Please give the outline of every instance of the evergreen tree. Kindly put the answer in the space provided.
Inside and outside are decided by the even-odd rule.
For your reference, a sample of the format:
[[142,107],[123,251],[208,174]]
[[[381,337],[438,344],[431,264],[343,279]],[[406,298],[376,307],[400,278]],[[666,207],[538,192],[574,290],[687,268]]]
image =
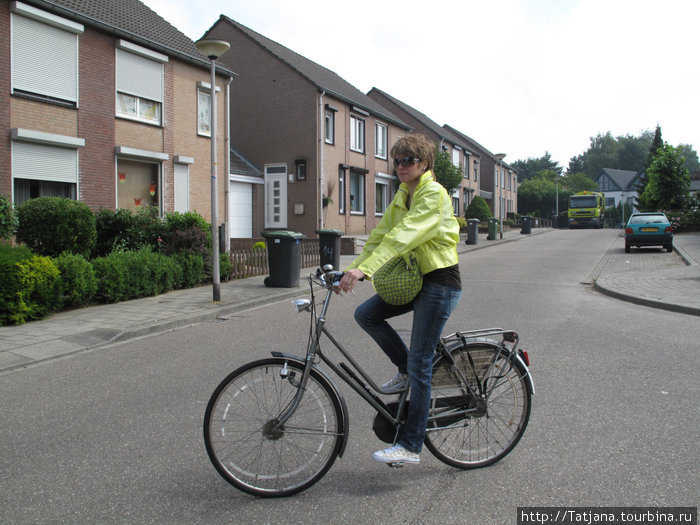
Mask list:
[[648,169],[656,153],[663,145],[662,134],[660,126],[657,124],[654,137],[648,151],[644,168],[639,178],[635,187],[637,194],[635,198],[635,205],[638,209],[643,210],[654,208],[653,203],[644,201],[645,190],[648,184]]

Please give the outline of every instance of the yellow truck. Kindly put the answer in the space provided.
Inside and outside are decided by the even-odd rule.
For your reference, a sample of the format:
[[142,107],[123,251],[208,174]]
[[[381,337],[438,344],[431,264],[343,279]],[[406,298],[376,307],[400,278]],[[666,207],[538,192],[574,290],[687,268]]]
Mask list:
[[570,228],[585,227],[602,228],[604,224],[605,205],[605,199],[603,193],[588,191],[582,191],[569,197],[568,218],[568,224]]

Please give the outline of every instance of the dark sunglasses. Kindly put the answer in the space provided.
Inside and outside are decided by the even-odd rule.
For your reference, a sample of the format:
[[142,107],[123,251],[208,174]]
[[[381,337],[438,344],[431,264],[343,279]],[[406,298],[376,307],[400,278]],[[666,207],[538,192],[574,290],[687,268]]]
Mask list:
[[420,162],[420,158],[408,157],[403,157],[405,158],[395,159],[393,160],[395,168],[396,167],[400,166],[399,165],[403,167],[409,167],[418,162]]

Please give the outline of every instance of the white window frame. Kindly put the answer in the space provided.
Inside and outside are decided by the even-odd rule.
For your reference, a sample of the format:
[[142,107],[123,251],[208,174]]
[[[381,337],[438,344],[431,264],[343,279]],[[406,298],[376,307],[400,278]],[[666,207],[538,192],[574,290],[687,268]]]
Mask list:
[[324,125],[324,131],[325,143],[333,145],[335,142],[335,110],[327,106],[325,110]]
[[346,171],[344,167],[339,167],[339,214],[345,214],[346,209]]
[[[375,177],[375,216],[383,216],[390,202],[390,186],[391,176],[384,173],[378,172]],[[381,202],[379,202],[379,197],[381,194],[383,198]],[[379,190],[381,187],[381,193]]]
[[388,126],[379,122],[375,122],[375,157],[385,160],[387,159],[388,143]]
[[350,150],[360,153],[365,153],[365,119],[362,118],[355,115],[350,115]]
[[162,126],[163,122],[164,80],[164,65],[169,57],[120,39],[116,48],[115,65],[116,70],[115,77],[115,113],[117,117],[153,125]]
[[78,65],[79,45],[79,35],[84,32],[84,26],[33,7],[19,2],[12,2],[11,7],[11,94],[33,95],[69,104],[77,108],[79,99],[79,69]]
[[452,148],[452,152],[451,156],[452,158],[452,162],[454,166],[459,167],[460,165],[460,149],[454,146]]

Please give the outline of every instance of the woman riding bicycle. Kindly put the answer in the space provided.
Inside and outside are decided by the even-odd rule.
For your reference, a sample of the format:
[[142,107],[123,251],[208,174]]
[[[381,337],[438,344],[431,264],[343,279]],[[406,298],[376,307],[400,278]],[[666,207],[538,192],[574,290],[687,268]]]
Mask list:
[[[418,463],[425,435],[430,402],[433,354],[448,318],[459,302],[462,293],[456,246],[459,241],[459,225],[453,214],[452,202],[445,189],[436,181],[432,171],[434,166],[436,146],[423,135],[411,134],[397,140],[390,151],[401,185],[381,221],[371,233],[360,256],[348,268],[340,283],[341,291],[350,292],[358,280],[372,277],[375,272],[394,257],[414,253],[423,276],[423,286],[411,303],[399,306],[388,304],[376,294],[358,307],[355,313],[355,320],[375,341],[398,369],[396,376],[381,387],[386,392],[402,392],[410,382],[410,400],[406,421],[401,428],[396,444],[389,448],[375,452],[373,458],[377,461],[385,463],[401,462]],[[386,320],[411,311],[413,315],[410,350]]]

